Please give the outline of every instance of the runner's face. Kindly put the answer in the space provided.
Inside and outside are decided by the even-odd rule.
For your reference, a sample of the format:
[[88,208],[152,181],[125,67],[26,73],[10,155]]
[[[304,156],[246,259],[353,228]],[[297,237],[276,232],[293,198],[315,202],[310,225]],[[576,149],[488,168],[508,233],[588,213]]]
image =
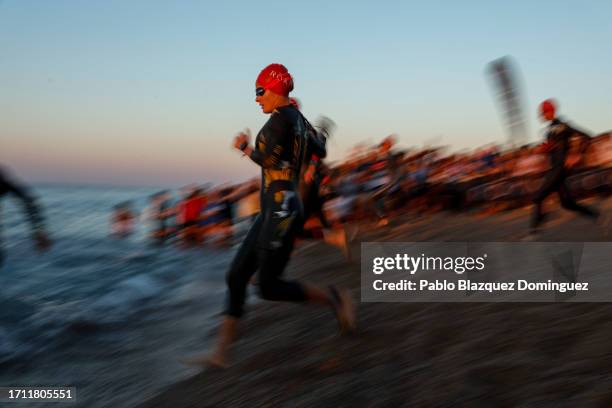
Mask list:
[[263,88],[258,87],[256,90],[256,101],[260,106],[263,112],[267,114],[271,113],[275,108],[275,102],[274,93],[268,90],[264,90]]

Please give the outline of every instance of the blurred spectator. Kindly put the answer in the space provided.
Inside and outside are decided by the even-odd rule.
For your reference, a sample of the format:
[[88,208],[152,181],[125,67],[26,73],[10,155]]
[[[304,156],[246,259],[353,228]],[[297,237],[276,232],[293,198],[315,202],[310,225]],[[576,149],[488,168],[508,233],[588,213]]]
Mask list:
[[132,211],[130,202],[126,201],[115,206],[112,216],[111,222],[111,226],[112,234],[120,238],[124,238],[128,236],[133,232],[135,215]]
[[152,195],[148,206],[144,211],[141,218],[142,220],[151,224],[150,228],[150,235],[156,243],[162,243],[171,235],[171,227],[168,225],[169,219],[175,212],[171,205],[171,198],[168,191],[162,191]]

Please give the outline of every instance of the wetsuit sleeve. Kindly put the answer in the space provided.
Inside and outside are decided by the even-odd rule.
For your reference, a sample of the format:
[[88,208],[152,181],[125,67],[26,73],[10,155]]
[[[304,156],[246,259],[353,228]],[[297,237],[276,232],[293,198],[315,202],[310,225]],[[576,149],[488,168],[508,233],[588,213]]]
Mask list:
[[568,139],[572,137],[576,137],[580,138],[580,153],[584,153],[587,149],[591,141],[592,136],[581,130],[577,129],[566,123],[564,123],[566,130],[565,134],[567,135]]
[[308,148],[311,154],[316,156],[320,159],[324,159],[327,153],[326,148],[327,137],[329,136],[329,130],[325,127],[320,128],[320,131],[317,131],[303,115],[301,115],[308,130],[307,134],[308,136]]
[[259,140],[249,157],[257,164],[264,168],[277,168],[282,167],[281,162],[281,158],[283,154],[283,138],[293,130],[291,124],[278,113],[274,113],[260,133]]
[[0,182],[3,186],[6,192],[11,192],[21,200],[33,230],[36,232],[44,229],[43,220],[40,212],[34,198],[28,193],[26,189],[6,179],[0,175]]
[[309,138],[309,142],[312,148],[312,154],[316,155],[318,158],[323,159],[326,157],[326,137],[320,134],[316,133],[317,134],[312,134]]

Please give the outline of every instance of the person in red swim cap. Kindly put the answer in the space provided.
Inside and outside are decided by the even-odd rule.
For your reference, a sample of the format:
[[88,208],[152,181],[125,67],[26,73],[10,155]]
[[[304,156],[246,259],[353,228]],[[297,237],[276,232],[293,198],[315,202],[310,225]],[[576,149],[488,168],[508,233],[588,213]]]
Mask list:
[[260,87],[266,90],[269,90],[279,95],[287,97],[294,88],[293,79],[285,66],[281,64],[274,63],[267,66],[261,71],[256,80],[256,88]]
[[275,63],[269,65],[262,70],[257,77],[255,85],[256,89],[256,101],[261,107],[264,113],[269,114],[273,112],[275,108],[291,104],[289,94],[294,88],[293,78],[284,65]]
[[540,115],[543,120],[550,121],[554,120],[556,117],[556,102],[552,99],[546,99],[540,104],[539,111]]
[[530,233],[523,239],[531,241],[535,240],[539,237],[540,227],[546,217],[543,211],[543,203],[548,196],[556,192],[559,196],[561,207],[599,221],[606,230],[609,223],[609,217],[600,217],[600,212],[589,206],[577,203],[566,180],[570,172],[567,165],[567,158],[570,148],[572,138],[581,138],[581,155],[587,149],[591,137],[585,133],[574,128],[567,123],[559,119],[557,115],[557,103],[552,99],[546,99],[539,106],[539,114],[544,121],[549,122],[546,137],[546,142],[541,149],[547,153],[550,165],[549,169],[540,188],[533,197],[533,210],[530,225]]
[[293,89],[293,80],[287,69],[281,64],[271,64],[262,70],[256,80],[256,101],[270,117],[259,132],[253,146],[249,145],[249,131],[238,134],[234,139],[233,146],[242,152],[261,168],[262,180],[260,191],[260,213],[255,220],[235,256],[226,275],[228,289],[226,306],[219,330],[217,344],[212,354],[185,360],[186,365],[226,367],[228,351],[236,336],[238,320],[243,316],[247,285],[257,271],[261,297],[267,300],[295,302],[305,302],[326,305],[333,310],[342,331],[351,331],[354,327],[354,317],[351,297],[348,291],[340,291],[333,287],[327,289],[281,277],[290,258],[296,237],[303,227],[304,209],[300,192],[305,158],[311,146],[308,121],[291,102],[288,95]]

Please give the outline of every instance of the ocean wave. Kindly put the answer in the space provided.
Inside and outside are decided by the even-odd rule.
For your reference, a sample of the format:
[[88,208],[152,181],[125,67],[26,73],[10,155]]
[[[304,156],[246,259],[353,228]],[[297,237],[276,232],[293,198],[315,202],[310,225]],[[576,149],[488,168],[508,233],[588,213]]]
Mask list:
[[104,323],[112,323],[124,321],[139,310],[146,301],[158,296],[164,290],[164,284],[159,280],[148,275],[141,274],[127,279],[121,282],[113,289],[93,302],[82,317],[80,318],[85,321],[96,321]]

